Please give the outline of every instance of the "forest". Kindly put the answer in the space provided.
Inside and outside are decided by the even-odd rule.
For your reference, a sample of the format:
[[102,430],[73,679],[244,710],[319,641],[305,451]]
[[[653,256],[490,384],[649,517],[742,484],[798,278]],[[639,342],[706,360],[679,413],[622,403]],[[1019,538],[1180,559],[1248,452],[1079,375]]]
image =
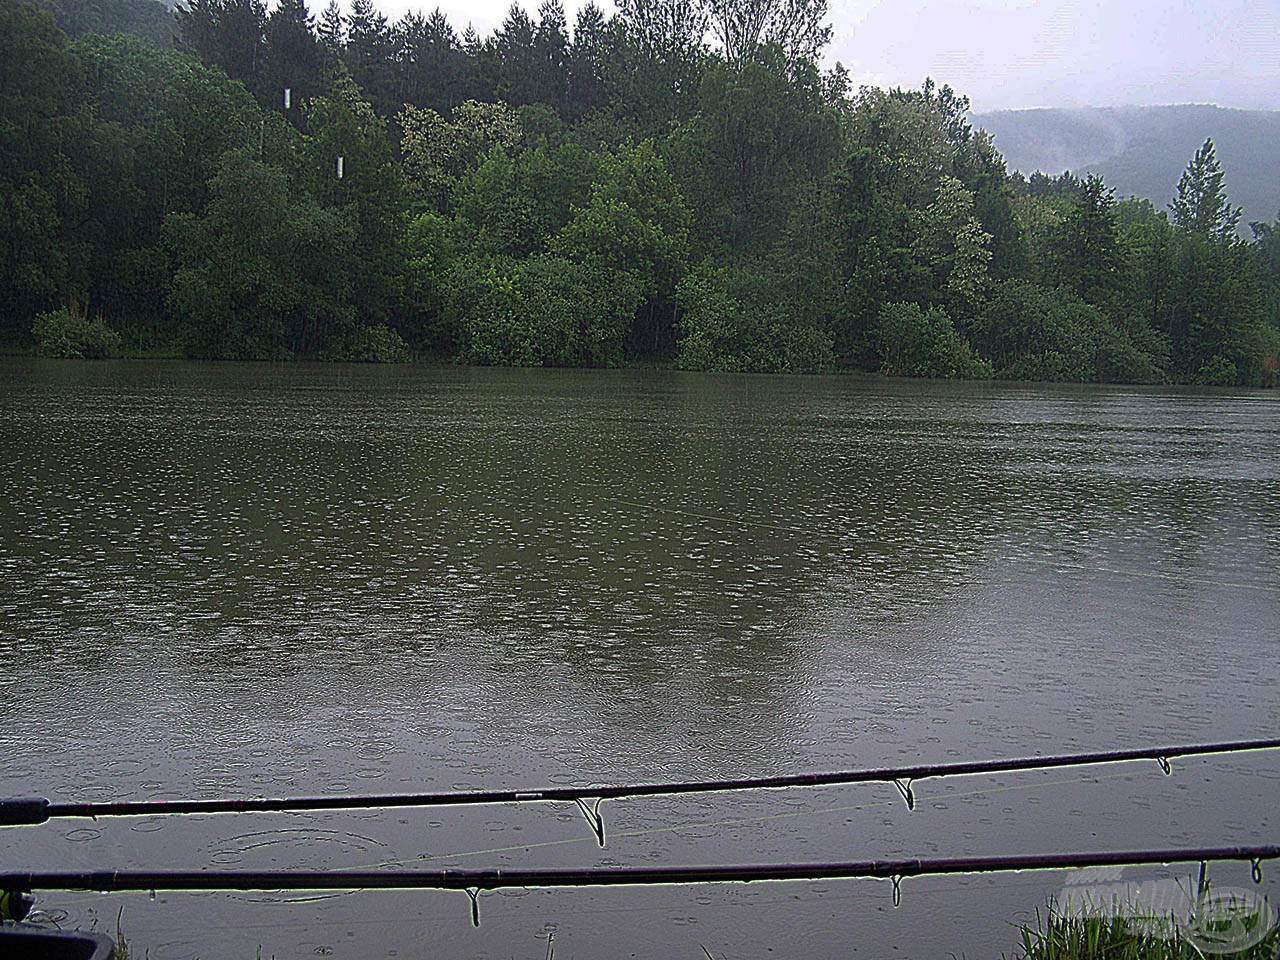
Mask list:
[[928,79],[917,89],[855,88],[845,68],[822,66],[831,35],[826,0],[620,0],[614,15],[587,4],[570,24],[560,0],[545,0],[534,16],[515,4],[490,37],[457,28],[439,11],[390,22],[366,0],[313,12],[300,0],[192,0],[172,11],[151,0],[0,1],[0,347],[61,357],[144,356],[220,359],[434,360],[517,366],[665,365],[697,371],[796,373],[860,370],[912,377],[1275,386],[1280,358],[1280,222],[1242,224],[1210,139],[1169,187],[1169,208],[1116,196],[1099,177],[1010,175],[990,136],[970,124],[968,100]]

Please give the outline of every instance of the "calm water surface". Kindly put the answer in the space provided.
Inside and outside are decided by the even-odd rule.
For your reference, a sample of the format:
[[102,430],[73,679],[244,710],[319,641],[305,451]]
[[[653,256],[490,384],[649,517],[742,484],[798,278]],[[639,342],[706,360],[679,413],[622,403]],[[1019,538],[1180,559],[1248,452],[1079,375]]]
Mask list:
[[[319,366],[40,363],[0,362],[0,792],[71,800],[501,787],[776,773],[1277,734],[1280,720],[1280,403],[1264,394],[609,373]],[[708,863],[1276,842],[1280,803],[1280,756],[1181,761],[1167,778],[1154,763],[923,783],[914,813],[886,786],[606,803],[610,845],[601,851],[573,808],[547,807],[61,822],[3,833],[6,868],[516,866]],[[885,882],[487,893],[476,930],[463,893],[354,893],[328,897],[224,894],[47,895],[43,907],[114,930],[119,909],[135,950],[156,960],[267,956],[540,958],[554,933],[556,957],[765,958],[1001,956],[1016,944],[1011,922],[1029,917],[1065,880],[1061,874],[907,880],[898,910]],[[1220,867],[1220,882],[1247,884],[1247,868]]]

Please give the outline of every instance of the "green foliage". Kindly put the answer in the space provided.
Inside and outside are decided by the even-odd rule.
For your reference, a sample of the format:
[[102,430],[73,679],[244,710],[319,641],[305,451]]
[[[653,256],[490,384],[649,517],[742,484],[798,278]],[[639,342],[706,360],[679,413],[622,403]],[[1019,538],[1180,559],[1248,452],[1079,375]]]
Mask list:
[[1219,354],[1214,356],[1203,365],[1195,375],[1194,382],[1201,385],[1218,386],[1234,386],[1237,382],[1240,375],[1235,363],[1225,356]]
[[939,184],[936,199],[927,207],[911,216],[913,234],[912,253],[925,288],[921,291],[922,297],[945,304],[956,316],[970,316],[981,301],[988,283],[988,268],[991,258],[989,247],[991,239],[974,216],[973,195],[956,177],[943,177]]
[[511,150],[520,142],[524,134],[520,118],[504,103],[481,103],[467,101],[454,108],[452,119],[447,120],[434,110],[406,104],[397,118],[401,133],[400,141],[404,170],[413,195],[443,211],[458,180],[495,147]]
[[1119,280],[1120,252],[1114,191],[1109,190],[1100,178],[1091,175],[1079,188],[1075,201],[1069,208],[1050,241],[1050,273],[1055,282],[1065,287],[1087,302],[1104,307],[1108,306]]
[[389,21],[366,0],[328,6],[317,23],[303,0],[188,0],[178,12],[179,52],[131,37],[97,35],[147,8],[151,0],[124,0],[109,12],[86,0],[58,3],[60,22],[84,37],[69,44],[49,14],[26,2],[1,2],[0,92],[0,337],[26,338],[33,317],[66,305],[69,317],[100,316],[132,351],[175,350],[206,357],[334,357],[395,361],[413,351],[484,364],[608,366],[659,361],[702,370],[797,372],[856,367],[901,375],[1274,385],[1280,360],[1280,225],[1254,224],[1254,243],[1243,244],[1211,141],[1183,176],[1171,219],[1146,202],[1121,202],[1099,177],[1011,177],[990,136],[970,126],[968,101],[947,86],[852,92],[847,72],[817,66],[828,32],[824,0],[694,3],[689,0],[624,0],[614,20],[587,4],[570,30],[562,4],[548,0],[534,16],[516,6],[490,38],[455,30],[441,11]]
[[38,315],[34,320],[33,331],[39,356],[54,358],[104,359],[120,356],[121,337],[108,326],[102,318],[78,316],[64,308]]
[[1007,158],[1009,169],[1030,173],[1037,170],[1068,169],[1083,174],[1100,174],[1121,198],[1134,196],[1147,200],[1163,211],[1168,206],[1192,150],[1212,132],[1217,153],[1227,173],[1232,201],[1243,206],[1248,219],[1270,218],[1280,206],[1280,180],[1274,173],[1280,166],[1280,113],[1272,109],[1244,110],[1204,105],[1183,104],[1174,106],[1136,107],[1061,108],[1005,111],[974,116],[974,123],[989,130]]
[[670,296],[684,272],[688,258],[691,215],[663,159],[657,155],[652,142],[647,141],[636,147],[623,148],[617,155],[604,157],[587,205],[575,209],[573,217],[554,242],[554,248],[564,256],[610,270],[630,273],[641,283],[645,297]]
[[945,311],[937,307],[924,311],[915,303],[897,303],[884,306],[874,332],[875,344],[881,358],[881,372],[891,376],[931,378],[974,379],[991,378],[992,372],[990,364],[975,357],[969,345],[958,333]]
[[1243,214],[1242,208],[1233,208],[1228,199],[1225,184],[1225,174],[1217,158],[1213,140],[1208,138],[1189,164],[1180,181],[1176,197],[1171,206],[1175,225],[1187,231],[1218,240],[1227,241],[1234,238]]
[[793,323],[780,306],[771,302],[763,276],[743,268],[706,266],[688,275],[678,287],[677,298],[680,310],[677,365],[684,370],[761,373],[815,373],[833,369],[835,360],[829,335],[814,327]]
[[335,351],[334,359],[338,361],[386,364],[400,364],[412,362],[412,354],[407,344],[399,334],[385,325],[375,325],[360,328],[353,334],[348,342]]
[[979,353],[990,359],[998,377],[1021,380],[1087,382],[1151,382],[1161,380],[1162,343],[1159,337],[1136,320],[1125,329],[1114,324],[1102,311],[1061,288],[1054,290],[1021,281],[1007,281],[997,285],[989,301],[973,325],[972,336]]
[[[1172,918],[1143,918],[1127,916],[1121,911],[1102,916],[1065,914],[1055,908],[1039,916],[1036,925],[1020,927],[1020,942],[1016,960],[1203,960],[1205,953],[1182,933]],[[1280,928],[1276,928],[1251,947],[1229,954],[1236,960],[1273,960],[1280,945]],[[1247,930],[1261,919],[1255,914],[1251,921],[1243,917],[1205,921],[1206,932],[1225,931],[1238,935],[1238,922]]]
[[445,321],[445,287],[452,267],[458,255],[458,245],[453,222],[436,213],[422,213],[412,219],[407,226],[405,242],[406,256],[406,287],[409,321],[406,325],[413,339],[430,354],[443,357],[457,355],[461,342],[461,331]]
[[39,310],[68,298],[75,253],[63,242],[71,223],[83,210],[84,191],[73,170],[70,155],[75,143],[76,126],[70,114],[81,66],[50,14],[26,3],[0,2],[0,133],[0,324],[12,331],[28,327],[31,317]]
[[1108,383],[1155,384],[1167,381],[1166,367],[1168,351],[1168,341],[1140,320],[1131,320],[1127,330],[1105,320],[1095,331],[1095,377],[1099,382]]
[[981,186],[988,176],[1004,169],[990,143],[976,136],[966,119],[969,102],[946,86],[939,89],[930,79],[918,90],[863,88],[853,100],[848,121],[850,140],[869,153],[878,185],[913,211],[925,208],[938,196],[941,177],[952,176],[972,191]]
[[1253,327],[1251,334],[1254,341],[1247,353],[1247,367],[1242,378],[1248,384],[1274,389],[1280,385],[1280,330],[1275,326],[1260,324]]
[[672,145],[673,162],[684,196],[697,199],[695,236],[698,247],[714,253],[722,242],[733,252],[761,254],[774,244],[799,187],[820,177],[835,158],[840,142],[838,114],[826,100],[820,75],[813,67],[788,61],[778,48],[770,46],[736,69],[717,62],[708,69],[698,93],[699,113],[679,130]]
[[540,255],[524,260],[501,260],[483,264],[465,262],[456,267],[448,283],[446,314],[462,332],[464,358],[471,362],[486,365],[525,366],[616,366],[623,362],[623,346],[628,323],[640,300],[639,284],[624,273],[602,273],[553,255]]
[[[386,121],[379,117],[349,78],[337,78],[327,96],[311,101],[307,114],[308,135],[301,141],[300,150],[303,173],[300,186],[337,223],[325,257],[331,262],[340,256],[343,267],[339,274],[349,279],[349,298],[344,306],[366,324],[390,323],[401,311],[405,281],[405,211],[402,173],[394,158]],[[343,175],[338,178],[336,160],[343,159]]]
[[[325,86],[324,55],[315,33],[314,22],[305,0],[278,0],[266,20],[264,51],[265,60],[262,102],[268,107],[282,110],[295,126],[301,127],[306,103],[322,92]],[[289,92],[289,106],[285,107],[284,94],[286,88]]]
[[188,332],[184,346],[190,356],[232,359],[276,359],[321,353],[331,341],[344,342],[356,325],[357,312],[352,302],[352,251],[359,229],[347,211],[324,209],[300,192],[284,171],[265,164],[248,152],[229,153],[211,182],[211,200],[201,215],[172,215],[166,222],[166,238],[176,270],[169,299],[170,310],[182,319]]
[[1193,382],[1204,382],[1207,377],[1224,377],[1230,365],[1235,367],[1242,384],[1261,385],[1264,358],[1252,352],[1263,343],[1259,332],[1266,322],[1266,295],[1258,266],[1242,244],[1228,244],[1199,232],[1180,231],[1174,235],[1168,254],[1170,268],[1163,287],[1156,323],[1171,342],[1170,368],[1176,378]]
[[553,149],[541,145],[515,155],[497,146],[476,169],[464,178],[457,191],[457,215],[469,245],[486,257],[523,257],[546,251],[550,241],[568,222],[574,207],[585,202],[594,176],[594,160],[578,147],[569,146]]
[[91,0],[38,0],[39,5],[46,8],[55,16],[58,27],[73,39],[89,34],[109,35],[116,34],[129,34],[162,46],[172,46],[175,32],[174,16],[168,6],[158,0],[113,0],[109,4]]

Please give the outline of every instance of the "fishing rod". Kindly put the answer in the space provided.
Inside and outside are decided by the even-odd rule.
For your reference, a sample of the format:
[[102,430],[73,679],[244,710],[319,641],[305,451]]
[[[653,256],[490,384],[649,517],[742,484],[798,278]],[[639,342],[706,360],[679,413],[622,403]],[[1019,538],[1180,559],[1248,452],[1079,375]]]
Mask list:
[[1262,883],[1262,861],[1280,859],[1280,844],[1111,852],[893,859],[819,863],[789,863],[707,866],[623,867],[568,869],[398,870],[394,871],[314,870],[257,871],[76,871],[0,873],[0,891],[27,893],[39,890],[115,892],[311,890],[463,890],[471,897],[473,924],[479,925],[478,896],[483,891],[517,888],[598,888],[632,886],[858,879],[891,879],[895,906],[899,905],[903,878],[931,875],[976,874],[1089,867],[1166,865],[1170,863],[1240,861],[1250,862],[1254,883]]
[[510,803],[573,802],[578,806],[603,848],[606,834],[599,805],[609,799],[873,783],[894,783],[910,810],[915,808],[914,783],[923,779],[988,774],[1148,760],[1156,760],[1165,774],[1172,774],[1171,760],[1179,757],[1236,753],[1280,748],[1280,738],[1271,738],[996,760],[972,761],[766,777],[585,787],[553,787],[519,790],[496,790],[277,798],[241,798],[83,802],[56,803],[39,797],[0,800],[0,826],[37,825],[56,818],[86,818],[189,814],[317,811],[321,810],[453,806]]

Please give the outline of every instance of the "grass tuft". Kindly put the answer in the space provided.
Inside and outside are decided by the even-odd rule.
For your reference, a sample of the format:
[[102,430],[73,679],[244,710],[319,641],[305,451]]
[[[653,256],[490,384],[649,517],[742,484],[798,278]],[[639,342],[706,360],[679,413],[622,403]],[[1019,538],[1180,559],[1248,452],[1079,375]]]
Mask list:
[[[1150,918],[1128,915],[1083,916],[1063,913],[1052,905],[1046,914],[1037,913],[1037,923],[1019,928],[1020,944],[1014,960],[1205,960],[1206,956],[1230,957],[1234,960],[1275,960],[1280,954],[1280,926],[1274,926],[1261,941],[1241,951],[1231,952],[1228,944],[1240,941],[1241,926],[1231,930],[1227,919],[1204,924],[1203,935],[1220,943],[1225,949],[1204,949],[1204,939],[1190,937],[1171,917],[1154,924]],[[1252,931],[1261,918],[1255,914],[1242,922],[1244,932]]]

